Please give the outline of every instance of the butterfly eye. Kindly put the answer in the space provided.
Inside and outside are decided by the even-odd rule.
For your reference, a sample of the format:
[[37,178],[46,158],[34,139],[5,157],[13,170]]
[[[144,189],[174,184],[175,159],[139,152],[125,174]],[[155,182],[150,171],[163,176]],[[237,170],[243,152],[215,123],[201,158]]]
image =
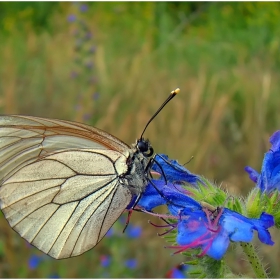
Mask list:
[[147,141],[143,139],[139,139],[137,142],[137,148],[138,148],[140,152],[144,153],[148,151],[149,149],[149,145]]
[[154,151],[149,142],[149,141],[142,138],[137,141],[137,147],[140,152],[144,154],[143,155],[146,157],[149,157],[153,155]]

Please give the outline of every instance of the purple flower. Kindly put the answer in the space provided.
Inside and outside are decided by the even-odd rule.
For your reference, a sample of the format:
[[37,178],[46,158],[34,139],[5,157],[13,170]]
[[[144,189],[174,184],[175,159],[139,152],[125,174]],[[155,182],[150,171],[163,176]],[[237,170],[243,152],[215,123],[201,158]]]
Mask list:
[[135,269],[137,266],[137,260],[135,259],[129,259],[125,261],[125,266],[131,269]]
[[102,255],[100,258],[101,264],[101,266],[106,267],[108,267],[111,263],[111,259],[110,257],[106,255]]
[[76,16],[72,14],[70,15],[69,15],[67,19],[69,21],[67,22],[72,22],[76,21]]
[[28,261],[28,265],[31,270],[32,270],[36,269],[41,261],[41,257],[40,257],[36,255],[32,255]]
[[80,11],[82,12],[86,12],[88,9],[88,5],[84,4],[80,5]]
[[269,151],[265,154],[262,166],[261,173],[260,174],[252,168],[248,166],[244,168],[249,174],[250,178],[257,183],[257,187],[259,187],[262,192],[266,192],[268,193],[276,189],[280,190],[280,130],[277,130],[270,138],[270,142],[272,146]]

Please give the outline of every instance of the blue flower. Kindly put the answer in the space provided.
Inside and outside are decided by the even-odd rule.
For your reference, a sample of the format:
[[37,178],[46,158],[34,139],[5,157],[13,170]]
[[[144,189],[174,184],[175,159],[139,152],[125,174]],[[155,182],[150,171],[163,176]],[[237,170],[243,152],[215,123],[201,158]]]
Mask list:
[[140,200],[137,206],[146,210],[146,211],[150,211],[154,208],[158,206],[166,204],[168,207],[171,214],[178,214],[180,210],[184,209],[184,208],[188,207],[192,209],[200,209],[201,205],[196,201],[189,196],[187,191],[179,185],[174,184],[160,180],[152,180],[152,183],[148,184],[145,191],[142,195]]
[[141,236],[142,232],[142,228],[139,226],[134,226],[130,224],[129,224],[126,231],[127,236],[131,238],[137,238]]
[[274,133],[270,138],[270,142],[272,146],[269,151],[265,154],[262,166],[261,173],[260,174],[252,168],[248,166],[244,169],[249,173],[250,178],[257,183],[257,187],[259,187],[262,192],[266,192],[268,193],[276,189],[280,190],[280,130]]
[[110,257],[106,255],[102,255],[100,258],[102,268],[103,267],[108,267],[111,263],[111,259]]
[[129,259],[125,261],[125,266],[131,269],[135,269],[137,266],[137,260],[135,259]]
[[41,261],[41,257],[40,257],[36,255],[32,255],[28,261],[28,265],[31,270],[32,270],[36,269]]
[[[177,181],[181,182],[182,181],[187,182],[191,184],[194,184],[202,180],[200,180],[199,176],[193,174],[187,169],[181,165],[175,160],[170,160],[167,155],[162,154],[158,154],[155,158],[155,162],[152,167],[152,171],[153,170],[161,174],[161,180],[165,177],[167,181],[172,182],[172,183]],[[162,171],[164,172],[164,176],[163,177]]]
[[[169,160],[166,156],[160,155],[155,159],[161,167],[154,165],[152,169],[165,174],[157,180],[151,180],[140,200],[137,206],[149,212],[159,205],[166,205],[170,213],[169,217],[177,222],[165,226],[171,228],[165,232],[165,234],[177,228],[177,235],[176,240],[178,245],[168,247],[178,249],[177,253],[190,249],[197,248],[201,249],[199,256],[207,255],[219,261],[227,251],[230,242],[251,242],[253,238],[253,231],[257,231],[260,241],[269,245],[273,245],[274,243],[271,238],[268,228],[274,225],[274,219],[272,215],[262,213],[259,219],[250,219],[238,213],[227,208],[208,208],[207,204],[200,203],[190,196],[190,191],[185,190],[182,186],[190,183],[194,188],[198,188],[198,183],[202,182],[204,187],[204,183],[199,176],[192,174],[186,169],[178,164],[177,161]],[[158,217],[168,218],[168,215],[155,214],[150,213]],[[210,188],[210,186],[204,188]]]
[[[253,238],[253,230],[258,231],[258,236],[261,242],[272,246],[274,243],[271,238],[268,228],[274,225],[274,218],[270,214],[262,213],[259,219],[250,219],[236,212],[226,208],[217,208],[215,212],[214,212],[204,208],[202,210],[198,210],[193,212],[186,209],[183,210],[178,217],[177,230],[178,228],[177,241],[178,246],[169,246],[169,248],[180,249],[174,253],[179,253],[189,249],[198,248],[202,250],[199,256],[207,255],[217,260],[220,260],[226,252],[229,245],[230,241],[237,242],[251,242]],[[174,229],[174,225],[171,225]]]
[[72,14],[73,15],[69,15],[67,19],[68,19],[68,22],[72,22],[76,21],[76,16]]

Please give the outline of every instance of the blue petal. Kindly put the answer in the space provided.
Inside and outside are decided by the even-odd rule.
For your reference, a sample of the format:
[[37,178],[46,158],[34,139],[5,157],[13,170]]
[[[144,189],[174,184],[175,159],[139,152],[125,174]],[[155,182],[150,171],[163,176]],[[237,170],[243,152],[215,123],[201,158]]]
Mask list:
[[273,216],[266,213],[262,213],[259,220],[256,220],[254,224],[255,227],[258,232],[258,236],[261,242],[269,245],[273,245],[274,243],[271,238],[271,236],[267,228],[274,226],[275,222],[274,223],[274,218]]
[[175,185],[171,183],[166,183],[161,180],[152,180],[153,184],[149,183],[146,189],[137,205],[145,210],[150,211],[154,208],[158,206],[166,204],[168,206],[170,213],[177,216],[179,212],[185,208],[201,209],[201,205],[196,201],[190,197],[186,195],[186,190],[179,186],[180,185]]
[[[207,255],[217,260],[220,260],[226,252],[228,248],[230,242],[228,234],[224,229],[221,229],[215,238],[214,238],[210,247],[207,251]],[[207,245],[203,246],[206,247],[206,246]]]
[[231,240],[237,242],[241,241],[245,242],[249,242],[252,240],[253,236],[253,229],[251,224],[248,218],[245,217],[238,213],[225,208],[221,218],[220,223],[222,226],[227,232],[230,237]]
[[236,242],[240,241],[244,242],[248,242],[252,241],[253,237],[253,230],[257,230],[260,241],[264,243],[269,245],[273,245],[275,243],[271,239],[270,233],[267,229],[274,225],[274,220],[273,216],[263,212],[259,219],[250,219],[234,211],[225,208],[220,220],[220,223],[224,229],[228,232],[231,240]]
[[276,189],[280,190],[280,131],[277,131],[272,135],[270,139],[270,143],[272,144],[270,151],[266,153],[263,162],[262,167],[261,174],[258,181],[258,187],[264,192],[268,192],[272,191]]
[[247,166],[244,168],[247,173],[248,173],[250,178],[253,182],[257,183],[258,179],[260,175],[258,172],[249,166]]
[[270,138],[270,142],[272,145],[272,149],[273,151],[280,150],[280,130],[276,131]]
[[[140,200],[137,205],[138,206],[145,209],[146,211],[150,211],[157,206],[166,204],[166,200],[162,197],[152,184],[151,183],[147,185],[147,186],[144,193],[142,195]],[[153,180],[159,190],[162,190],[164,184],[166,184],[162,181],[158,180]]]
[[[173,182],[180,181],[184,181],[193,184],[197,183],[197,181],[201,181],[198,175],[193,174],[187,169],[181,165],[175,160],[170,160],[167,155],[162,154],[158,154],[155,158],[156,163],[153,164],[152,169],[153,170],[162,174],[162,169],[167,180],[168,181]],[[160,178],[163,179],[163,176]],[[160,164],[161,168],[159,166]]]
[[207,222],[206,214],[202,211],[196,211],[194,212],[190,212],[189,214],[189,218],[183,219],[182,220],[178,222],[178,226],[177,243],[180,245],[188,245],[198,239],[205,234],[208,230],[206,226]]
[[275,189],[280,189],[280,151],[274,152],[271,151],[267,153],[266,152],[263,162],[261,174],[260,179],[258,183],[258,185],[262,191],[269,192]]

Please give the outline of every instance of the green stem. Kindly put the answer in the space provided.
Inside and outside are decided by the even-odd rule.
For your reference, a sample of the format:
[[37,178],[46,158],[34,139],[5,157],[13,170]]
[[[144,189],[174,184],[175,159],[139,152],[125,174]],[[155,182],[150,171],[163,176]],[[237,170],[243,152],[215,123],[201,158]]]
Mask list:
[[268,278],[268,276],[257,254],[254,247],[251,243],[240,242],[240,244],[250,263],[253,270],[255,274],[256,278],[260,278],[265,279],[263,278]]

